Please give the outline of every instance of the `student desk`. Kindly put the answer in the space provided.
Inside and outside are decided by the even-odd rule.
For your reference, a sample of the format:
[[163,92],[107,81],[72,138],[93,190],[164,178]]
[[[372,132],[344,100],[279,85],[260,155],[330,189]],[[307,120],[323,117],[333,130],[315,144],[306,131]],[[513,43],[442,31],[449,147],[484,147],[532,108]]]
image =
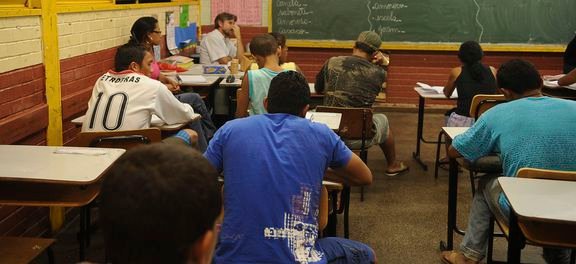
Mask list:
[[[152,115],[151,122],[151,126],[153,127],[157,127],[164,132],[172,132],[180,130],[184,128],[187,124],[188,123],[181,123],[169,125],[164,123],[161,119],[154,115]],[[76,118],[70,121],[77,127],[81,127],[84,121],[85,117],[85,115]],[[198,114],[195,114],[194,118],[189,122],[195,121],[200,119],[202,117]]]
[[559,86],[556,79],[564,76],[563,74],[561,75],[553,76],[551,81],[543,77],[544,82],[543,80],[542,94],[547,96],[561,98],[571,100],[576,100],[576,83],[569,86],[563,87],[565,86]]
[[559,98],[571,100],[576,100],[576,90],[574,89],[562,87],[551,87],[543,86],[542,90],[542,94],[546,96]]
[[[83,148],[71,147],[30,146],[16,145],[0,145],[0,197],[0,204],[19,206],[74,207],[81,207],[80,236],[80,259],[83,260],[86,241],[88,216],[87,205],[93,201],[99,193],[100,179],[108,169],[126,150],[120,149]],[[60,227],[63,215],[53,215],[51,210],[51,220],[53,231]]]
[[576,182],[566,181],[508,177],[499,177],[498,181],[511,206],[510,219],[510,227],[508,253],[508,263],[520,263],[520,255],[523,242],[523,236],[528,240],[541,244],[565,247],[574,247],[576,243]]
[[457,99],[457,96],[452,96],[448,99],[444,94],[440,94],[433,92],[426,91],[419,87],[415,87],[414,89],[418,94],[419,98],[418,111],[417,138],[416,145],[416,149],[413,153],[413,157],[421,166],[426,172],[428,166],[421,160],[420,155],[420,146],[421,142],[428,143],[438,143],[434,141],[429,141],[423,138],[424,111],[426,99],[433,100],[453,100]]
[[[457,162],[455,158],[449,158],[449,172],[448,207],[447,232],[447,239],[446,243],[441,240],[440,247],[442,251],[449,250],[453,250],[453,232],[463,234],[462,230],[459,230],[456,224],[457,214],[457,205],[458,183],[458,166]],[[452,139],[458,135],[463,133],[469,129],[469,127],[442,127],[442,129],[449,138]]]
[[[200,93],[207,95],[209,104],[214,108],[214,114],[225,115],[231,115],[233,107],[232,106],[233,102],[232,98],[235,97],[235,93],[236,89],[240,88],[244,72],[239,71],[238,74],[234,74],[235,81],[231,83],[227,83],[225,79],[231,74],[228,68],[224,74],[203,74],[203,64],[194,64],[185,72],[181,72],[180,75],[183,80],[182,85],[193,89],[194,90],[198,91],[198,89],[208,88],[209,90]],[[206,83],[190,82],[186,82],[185,76],[203,76],[207,81]]]

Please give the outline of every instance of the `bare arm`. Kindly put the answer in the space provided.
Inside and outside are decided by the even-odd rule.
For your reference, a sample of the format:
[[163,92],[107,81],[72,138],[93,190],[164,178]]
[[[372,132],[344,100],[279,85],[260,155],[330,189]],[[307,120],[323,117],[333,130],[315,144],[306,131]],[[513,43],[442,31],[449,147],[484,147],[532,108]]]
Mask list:
[[564,76],[558,80],[558,85],[561,86],[568,86],[572,84],[576,83],[576,69],[574,69]]
[[241,88],[238,90],[237,94],[237,98],[236,117],[239,118],[248,116],[249,96],[249,83],[248,72],[246,72],[242,80]]
[[240,59],[245,53],[245,51],[242,40],[240,28],[236,23],[233,27],[233,31],[235,36],[237,40],[237,49],[236,58]]
[[228,56],[220,58],[218,60],[219,65],[220,64],[226,64],[232,60],[232,57]]
[[457,79],[461,72],[461,67],[456,67],[451,70],[448,80],[443,90],[445,96],[449,98],[452,94],[456,87],[455,84],[456,79]]
[[453,158],[457,158],[463,156],[452,146],[450,146],[448,150],[448,154],[447,152],[448,157]]
[[326,187],[322,186],[320,201],[319,209],[318,226],[319,231],[323,230],[326,226],[328,222],[328,212],[329,214],[328,207],[329,207],[328,202],[329,202],[328,191]]
[[352,186],[357,186],[368,185],[372,183],[372,174],[370,170],[366,165],[357,155],[353,153],[350,160],[346,166],[339,168],[331,170],[325,174],[325,179],[332,181],[341,183]]
[[167,86],[168,89],[173,93],[181,92],[180,91],[180,87],[178,83],[178,82],[166,76],[162,73],[160,73],[158,80]]

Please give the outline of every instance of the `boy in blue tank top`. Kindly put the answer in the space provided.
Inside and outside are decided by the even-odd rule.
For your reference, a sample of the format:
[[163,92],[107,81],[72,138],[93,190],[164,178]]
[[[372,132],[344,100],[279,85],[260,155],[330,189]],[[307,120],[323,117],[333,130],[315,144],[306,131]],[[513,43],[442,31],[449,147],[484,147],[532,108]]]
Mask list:
[[267,96],[271,80],[279,73],[285,70],[279,64],[279,55],[281,50],[275,38],[267,33],[254,37],[250,43],[251,51],[260,69],[252,70],[248,70],[242,81],[241,88],[238,93],[236,113],[236,117],[244,117],[250,115],[254,115],[267,113],[263,103],[264,98]]
[[293,71],[279,73],[271,82],[269,94],[264,103],[269,113],[229,121],[217,131],[204,155],[224,176],[224,218],[214,263],[372,263],[376,262],[373,250],[365,244],[341,238],[318,238],[318,225],[319,203],[324,173],[329,166],[338,174],[332,180],[352,185],[366,185],[372,183],[372,175],[368,167],[346,147],[339,137],[324,124],[314,123],[302,117],[309,108],[310,92],[307,82],[301,74]]

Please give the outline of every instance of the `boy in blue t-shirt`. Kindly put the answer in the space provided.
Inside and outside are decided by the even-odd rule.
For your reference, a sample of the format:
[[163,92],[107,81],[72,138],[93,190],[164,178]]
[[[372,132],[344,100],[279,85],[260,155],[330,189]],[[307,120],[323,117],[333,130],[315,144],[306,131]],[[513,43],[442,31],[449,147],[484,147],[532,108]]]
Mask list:
[[[576,102],[567,100],[545,97],[541,95],[542,80],[539,73],[532,64],[521,60],[511,60],[500,67],[497,74],[497,82],[502,92],[510,102],[495,106],[481,116],[473,126],[463,134],[455,137],[448,152],[449,157],[462,157],[473,161],[492,152],[499,152],[503,163],[504,176],[515,176],[519,169],[525,167],[572,171],[576,170],[574,159],[576,152]],[[484,258],[489,236],[492,231],[489,227],[492,214],[499,218],[507,221],[509,214],[509,206],[498,184],[497,177],[485,176],[481,178],[478,189],[472,203],[466,235],[460,246],[460,252],[446,251],[442,253],[442,260],[446,263],[477,263]],[[544,258],[549,263],[569,263],[570,257],[569,250],[544,248]]]
[[375,263],[375,253],[365,244],[341,238],[328,238],[318,239],[318,225],[319,203],[324,173],[329,166],[338,174],[333,180],[352,185],[366,185],[371,183],[372,175],[368,167],[346,147],[336,134],[323,124],[315,123],[303,118],[309,107],[310,92],[305,78],[297,72],[287,71],[279,74],[271,81],[269,93],[264,103],[269,113],[230,121],[218,130],[204,155],[219,171],[223,172],[225,180],[224,193],[224,216],[219,243],[215,255],[215,263],[327,263],[336,260],[347,263]]

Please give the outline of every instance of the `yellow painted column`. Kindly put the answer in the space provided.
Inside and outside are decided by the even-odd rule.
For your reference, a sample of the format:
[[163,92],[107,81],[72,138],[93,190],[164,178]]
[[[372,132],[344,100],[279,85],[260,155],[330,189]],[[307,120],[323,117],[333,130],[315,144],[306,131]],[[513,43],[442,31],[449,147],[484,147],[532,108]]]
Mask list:
[[52,146],[61,146],[63,143],[62,116],[61,93],[60,67],[58,37],[58,29],[57,24],[58,16],[56,10],[56,1],[50,0],[41,0],[42,16],[42,34],[43,56],[46,80],[45,82],[49,119],[47,131],[47,145]]
[[[50,0],[41,0],[42,20],[42,34],[43,56],[45,71],[45,78],[46,96],[48,108],[48,117],[49,119],[46,138],[47,138],[47,145],[52,146],[62,146],[63,142],[62,117],[61,92],[60,67],[58,37],[58,29],[57,25],[58,17],[56,10],[56,1]],[[60,229],[64,221],[65,215],[65,210],[61,207],[50,207],[50,221],[53,234]]]

